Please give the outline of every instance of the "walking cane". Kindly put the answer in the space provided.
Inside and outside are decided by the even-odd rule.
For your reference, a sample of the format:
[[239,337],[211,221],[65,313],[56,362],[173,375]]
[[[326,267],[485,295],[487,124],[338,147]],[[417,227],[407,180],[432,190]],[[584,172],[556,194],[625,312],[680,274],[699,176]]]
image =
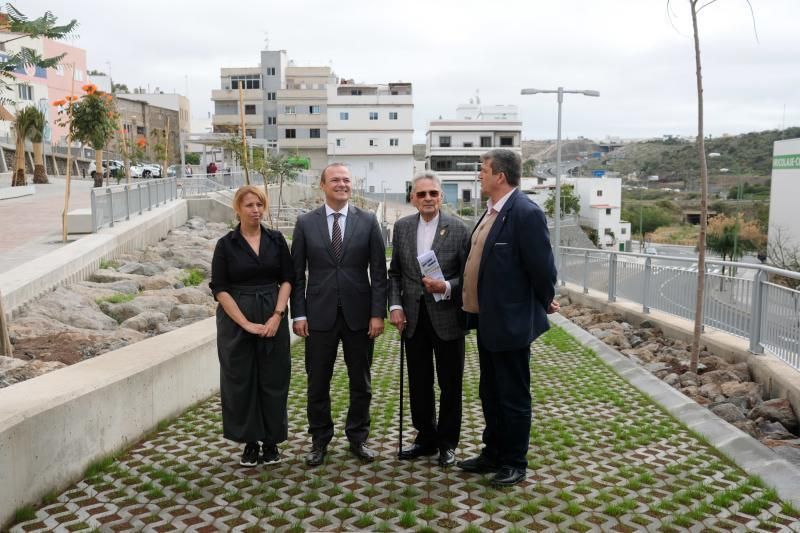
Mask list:
[[403,450],[403,433],[404,397],[404,331],[400,331],[400,398],[399,421],[398,452],[398,458]]

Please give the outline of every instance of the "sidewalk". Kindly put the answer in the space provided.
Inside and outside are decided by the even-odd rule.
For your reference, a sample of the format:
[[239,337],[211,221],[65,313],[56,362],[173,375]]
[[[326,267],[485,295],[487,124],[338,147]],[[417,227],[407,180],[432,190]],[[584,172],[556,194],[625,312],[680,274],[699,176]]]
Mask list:
[[[62,237],[62,215],[64,207],[64,195],[66,179],[49,177],[50,184],[36,185],[36,194],[27,196],[0,201],[0,226],[4,231],[0,232],[0,274],[13,268],[63,246]],[[92,186],[92,179],[72,179],[69,210],[90,207],[90,193]],[[68,239],[73,240],[82,236],[72,234]]]
[[[347,378],[344,362],[337,360],[332,385],[332,406],[337,429],[325,466],[313,470],[302,462],[310,442],[306,430],[303,344],[293,346],[293,376],[289,399],[289,442],[281,445],[283,463],[244,470],[238,466],[240,446],[222,439],[219,397],[215,396],[171,421],[160,424],[156,432],[120,456],[89,467],[85,479],[60,493],[49,494],[41,508],[20,510],[14,531],[99,529],[104,531],[335,530],[397,531],[402,530],[467,531],[490,530],[545,531],[800,531],[800,510],[781,499],[757,477],[751,477],[607,366],[608,353],[600,357],[557,326],[533,345],[531,359],[534,412],[527,481],[508,490],[491,489],[487,477],[468,474],[457,469],[441,470],[433,458],[410,462],[397,461],[399,339],[391,327],[377,342],[373,367],[372,446],[380,454],[376,462],[365,466],[349,455],[342,429],[348,403]],[[464,414],[458,459],[478,454],[483,421],[478,396],[478,368],[475,336],[468,336],[464,388]],[[406,415],[405,443],[411,443],[410,417]]]

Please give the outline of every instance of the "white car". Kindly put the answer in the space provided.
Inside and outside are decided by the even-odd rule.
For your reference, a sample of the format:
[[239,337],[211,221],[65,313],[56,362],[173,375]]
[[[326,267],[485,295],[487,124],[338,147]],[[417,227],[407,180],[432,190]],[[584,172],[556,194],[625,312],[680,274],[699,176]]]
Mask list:
[[[110,165],[111,173],[111,177],[117,177],[117,175],[124,175],[124,165],[122,161],[116,160],[103,160],[102,164],[104,171],[103,170],[104,177],[107,173],[107,170]],[[88,171],[90,175],[96,171],[96,163],[94,159],[89,163]]]
[[161,166],[156,164],[142,163],[132,163],[130,168],[131,170],[131,176],[135,178],[141,178],[162,177]]
[[658,252],[656,248],[652,246],[648,246],[647,248],[646,246],[644,253],[650,255],[658,255]]

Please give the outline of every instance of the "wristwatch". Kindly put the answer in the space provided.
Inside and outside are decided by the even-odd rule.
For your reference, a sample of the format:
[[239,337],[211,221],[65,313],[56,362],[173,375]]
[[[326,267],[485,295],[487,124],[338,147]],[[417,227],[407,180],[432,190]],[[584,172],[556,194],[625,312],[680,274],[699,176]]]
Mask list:
[[277,309],[272,313],[278,315],[282,318],[284,317],[286,313],[285,310],[277,310]]

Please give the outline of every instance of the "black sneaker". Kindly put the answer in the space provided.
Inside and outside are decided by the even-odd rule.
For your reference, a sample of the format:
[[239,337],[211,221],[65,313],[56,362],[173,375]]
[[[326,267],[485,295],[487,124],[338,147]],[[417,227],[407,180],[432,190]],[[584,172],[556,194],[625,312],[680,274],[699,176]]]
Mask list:
[[262,454],[261,459],[264,464],[276,464],[281,462],[281,456],[277,446],[273,444],[271,445],[265,443],[262,448]]
[[254,467],[258,465],[259,453],[259,445],[256,443],[249,443],[245,446],[239,465],[245,467]]

